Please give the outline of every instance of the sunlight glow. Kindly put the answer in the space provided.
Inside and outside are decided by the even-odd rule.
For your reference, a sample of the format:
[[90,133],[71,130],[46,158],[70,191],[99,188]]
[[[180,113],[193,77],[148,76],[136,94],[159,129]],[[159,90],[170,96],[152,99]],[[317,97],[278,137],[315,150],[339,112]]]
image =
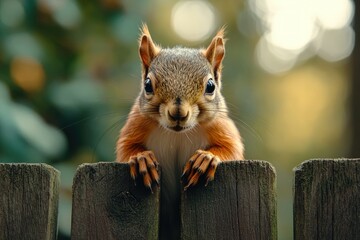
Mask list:
[[313,23],[314,21],[312,17],[306,14],[300,14],[288,13],[282,12],[282,13],[275,15],[272,20],[271,25],[269,32],[266,36],[267,40],[271,42],[275,45],[282,48],[292,51],[297,51],[301,50],[308,44],[309,44],[317,33],[318,29]]
[[324,31],[323,33],[319,35],[317,45],[318,46],[317,53],[320,57],[328,61],[333,62],[341,60],[349,57],[354,47],[355,41],[355,34],[354,30],[350,27],[345,27],[345,28],[329,30]]
[[216,20],[214,8],[209,2],[200,0],[193,1],[180,1],[173,7],[171,17],[171,23],[173,28],[178,35],[184,39],[188,41],[200,41],[204,40],[210,36],[214,32],[216,24]]
[[263,37],[258,43],[256,49],[256,56],[258,60],[260,66],[265,70],[270,73],[275,74],[287,71],[291,69],[295,65],[296,59],[296,54],[291,54],[284,50],[273,45]]
[[315,0],[314,3],[314,9],[318,20],[322,26],[327,29],[336,29],[345,27],[351,23],[354,13],[354,3],[350,0]]
[[[279,73],[290,70],[301,57],[297,57],[305,53],[310,56],[318,55],[325,60],[330,62],[337,61],[347,58],[352,52],[354,45],[354,32],[351,26],[354,13],[354,4],[352,0],[248,0],[248,4],[262,26],[262,35],[258,43],[256,54],[259,64],[267,71],[271,73]],[[290,59],[290,62],[286,62],[286,59]],[[294,63],[294,59],[298,59]]]

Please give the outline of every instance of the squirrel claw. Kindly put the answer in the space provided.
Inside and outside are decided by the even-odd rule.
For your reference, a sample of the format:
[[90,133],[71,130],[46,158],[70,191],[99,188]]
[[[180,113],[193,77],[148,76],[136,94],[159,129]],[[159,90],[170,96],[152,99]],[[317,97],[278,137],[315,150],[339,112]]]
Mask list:
[[209,182],[213,180],[218,164],[221,162],[219,158],[210,152],[202,150],[198,150],[190,159],[186,164],[181,178],[186,180],[185,183],[187,185],[183,188],[185,192],[189,187],[194,186],[198,183],[200,179],[204,176],[205,180],[205,186],[207,186]]
[[143,151],[145,152],[141,152],[136,155],[130,157],[129,163],[130,169],[130,174],[131,178],[135,181],[135,186],[136,184],[136,179],[140,174],[142,177],[144,186],[145,186],[150,189],[153,194],[152,184],[155,183],[159,186],[160,184],[160,179],[158,171],[158,165],[159,165],[152,151]]
[[149,186],[146,187],[151,191],[152,195],[154,193],[152,188],[150,184]]
[[193,162],[193,161],[191,158],[186,164],[183,171],[181,178],[183,178],[187,175],[188,175],[191,170]]

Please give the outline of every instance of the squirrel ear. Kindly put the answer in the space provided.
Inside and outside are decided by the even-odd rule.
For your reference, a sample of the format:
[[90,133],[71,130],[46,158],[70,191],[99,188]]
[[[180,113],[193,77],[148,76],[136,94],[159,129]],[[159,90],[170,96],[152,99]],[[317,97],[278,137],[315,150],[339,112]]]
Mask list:
[[224,28],[222,28],[216,35],[212,40],[210,44],[206,50],[204,52],[205,57],[206,57],[212,66],[214,72],[217,76],[217,73],[221,71],[222,63],[225,53],[225,45],[224,32]]
[[153,59],[158,53],[160,50],[154,43],[152,40],[150,33],[146,24],[145,23],[142,27],[142,31],[140,39],[139,48],[139,54],[142,61],[143,65],[146,69],[150,66],[150,64]]

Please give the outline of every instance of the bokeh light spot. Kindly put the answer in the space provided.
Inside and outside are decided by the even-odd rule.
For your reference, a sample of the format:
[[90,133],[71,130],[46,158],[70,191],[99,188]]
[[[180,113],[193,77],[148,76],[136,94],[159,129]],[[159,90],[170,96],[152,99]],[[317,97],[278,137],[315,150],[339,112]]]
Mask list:
[[43,50],[41,45],[38,41],[33,35],[26,32],[18,32],[20,33],[15,33],[8,36],[4,39],[4,49],[5,53],[9,56],[6,56],[12,58],[10,57],[24,56],[36,59],[41,59],[43,56]]
[[15,0],[4,0],[0,2],[0,19],[3,24],[9,27],[14,27],[18,25],[23,21],[24,17],[24,9],[22,5],[19,1]]
[[45,123],[40,116],[31,109],[25,106],[17,105],[17,107],[13,109],[12,114],[14,121],[18,128],[19,133],[21,134],[24,139],[30,143],[38,150],[48,157],[53,157],[58,156],[65,151],[66,147],[66,140],[64,135],[57,129]]
[[330,62],[339,61],[346,58],[350,55],[353,50],[355,42],[355,34],[354,30],[350,27],[344,27],[346,28],[338,29],[326,30],[322,32],[319,36],[316,44],[318,48],[317,53],[320,57]]
[[[312,56],[318,55],[325,60],[332,62],[341,60],[349,56],[353,50],[354,42],[354,31],[351,26],[351,24],[354,14],[354,4],[352,0],[294,0],[290,1],[286,0],[247,0],[250,8],[262,24],[263,28],[261,35],[261,39],[258,43],[256,55],[258,61],[261,67],[267,71],[273,73],[277,73],[290,70],[296,63]],[[290,62],[286,62],[286,56],[293,56]],[[292,59],[296,59],[294,63]]]
[[77,1],[71,0],[38,0],[39,9],[40,8],[44,11],[49,12],[53,17],[56,22],[63,27],[66,28],[70,29],[76,27],[80,23],[82,16],[80,9],[77,3]]
[[272,74],[276,74],[284,72],[290,70],[295,64],[297,58],[296,54],[277,47],[268,42],[265,37],[262,37],[258,43],[256,49],[256,55],[259,65],[266,71]]
[[199,41],[203,40],[207,38],[214,32],[216,23],[216,18],[214,9],[209,2],[196,0],[197,1],[181,1],[176,4],[172,9],[171,22],[173,28],[178,35],[184,39],[190,41]]
[[36,92],[40,91],[44,87],[45,79],[45,74],[42,66],[37,60],[29,58],[21,58],[19,57],[14,59],[11,63],[11,76],[14,82],[21,88],[27,92]]
[[58,7],[54,8],[54,19],[62,26],[66,28],[72,28],[78,25],[81,19],[81,13],[78,6],[77,7],[76,1],[66,0],[67,1],[62,1],[62,4],[58,5]]
[[318,20],[322,26],[326,29],[333,29],[342,28],[350,24],[354,14],[354,3],[349,0],[317,0],[312,3],[314,6],[315,14]]
[[272,42],[275,45],[291,51],[300,51],[308,44],[309,44],[316,34],[317,32],[317,28],[312,17],[307,14],[300,14],[286,13],[284,12],[273,17],[270,31],[267,35],[268,40]]

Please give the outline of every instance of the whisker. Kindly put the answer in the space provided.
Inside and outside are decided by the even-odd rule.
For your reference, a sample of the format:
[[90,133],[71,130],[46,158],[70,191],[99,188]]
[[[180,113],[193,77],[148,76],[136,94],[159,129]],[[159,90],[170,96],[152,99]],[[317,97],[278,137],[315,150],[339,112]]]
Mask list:
[[[90,120],[102,118],[107,117],[111,115],[116,115],[120,113],[117,112],[107,112],[109,113],[100,114],[102,115],[90,116],[86,117],[74,122],[64,126],[65,127],[61,127],[60,130],[64,130],[71,127],[87,121]],[[125,116],[120,116],[121,118]]]
[[121,120],[118,120],[116,121],[102,133],[99,139],[95,145],[93,152],[93,154],[92,161],[95,162],[95,157],[97,150],[98,147],[100,143],[105,136],[107,134],[111,131],[115,129],[115,127],[120,126],[121,122]]
[[249,130],[250,133],[254,135],[257,139],[258,141],[263,143],[264,142],[263,139],[257,130],[253,127],[248,124],[244,121],[240,119],[236,120],[239,121],[238,123],[240,122],[241,124],[239,125],[243,125],[245,128],[245,129]]
[[[190,138],[187,133],[187,132],[185,132],[185,136],[186,136],[190,143],[191,144],[193,144]],[[191,131],[187,131],[190,132],[191,132],[192,129],[189,130]]]
[[[231,116],[230,117],[237,125],[241,126],[252,135],[255,136],[258,141],[263,142],[263,138],[262,137],[257,130],[245,121],[237,114],[235,113],[238,111],[229,111],[227,107],[215,108],[216,107],[211,108],[207,108],[201,107],[198,112],[194,112],[195,114],[208,113],[221,113],[216,117],[227,119],[229,114]],[[131,113],[130,112],[128,116],[134,117],[138,116],[142,114],[146,114],[150,115],[159,116],[159,104],[147,103],[148,107],[144,109],[141,110],[141,112]],[[192,138],[195,130],[194,130],[196,126],[195,126],[188,131],[184,133],[191,144],[192,142],[191,138]],[[230,108],[234,108],[238,109],[237,106],[231,103],[227,103],[232,107]],[[170,130],[164,127],[164,129],[167,131],[163,131],[163,134],[167,134]]]
[[[243,128],[247,130],[254,136],[255,136],[258,141],[263,142],[263,139],[257,130],[253,127],[247,123],[238,116],[233,113],[235,112],[231,112],[229,113],[228,110],[225,108],[220,109],[216,108],[208,108],[204,109],[201,109],[200,113],[201,112],[209,112],[224,113],[229,114],[231,119],[236,123],[239,125],[245,127]],[[216,117],[218,117],[226,119],[229,118],[225,115],[220,115]]]

